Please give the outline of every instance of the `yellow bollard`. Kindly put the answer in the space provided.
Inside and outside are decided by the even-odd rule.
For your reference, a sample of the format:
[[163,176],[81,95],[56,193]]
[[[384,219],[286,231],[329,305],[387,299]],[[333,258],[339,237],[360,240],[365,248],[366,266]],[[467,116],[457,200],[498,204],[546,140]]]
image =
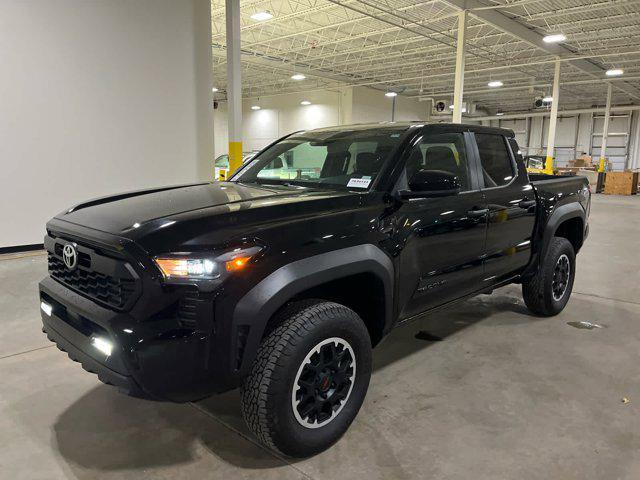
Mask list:
[[599,172],[605,172],[605,168],[606,160],[603,156],[602,158],[601,156],[598,171]]
[[547,156],[546,159],[545,163],[545,167],[543,173],[550,175],[553,175],[553,157],[551,156]]
[[227,178],[231,176],[236,170],[242,166],[242,142],[229,142],[229,171],[227,175]]

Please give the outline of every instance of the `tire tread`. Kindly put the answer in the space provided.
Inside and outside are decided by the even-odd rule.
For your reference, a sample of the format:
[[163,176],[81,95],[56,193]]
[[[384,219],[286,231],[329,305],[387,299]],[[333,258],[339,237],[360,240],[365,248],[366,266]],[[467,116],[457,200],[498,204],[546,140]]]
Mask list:
[[278,367],[284,367],[281,360],[288,355],[287,351],[292,351],[298,342],[302,340],[305,334],[318,327],[328,315],[349,316],[361,323],[359,316],[352,310],[342,305],[332,302],[312,299],[290,303],[277,313],[274,319],[277,326],[263,339],[250,373],[245,380],[241,388],[241,407],[243,417],[248,427],[263,444],[279,453],[284,454],[277,446],[274,440],[274,432],[275,426],[269,413],[272,403],[276,400],[269,394],[271,383],[283,380],[277,376]]
[[[536,315],[545,316],[551,316],[555,315],[564,308],[564,304],[560,310],[554,309],[553,302],[551,295],[547,288],[551,281],[555,264],[555,259],[559,257],[563,252],[571,252],[571,260],[574,264],[574,272],[575,270],[575,255],[572,244],[565,237],[553,237],[545,257],[540,265],[537,273],[531,278],[522,284],[522,292],[524,301],[528,309]],[[570,296],[571,290],[566,294]]]

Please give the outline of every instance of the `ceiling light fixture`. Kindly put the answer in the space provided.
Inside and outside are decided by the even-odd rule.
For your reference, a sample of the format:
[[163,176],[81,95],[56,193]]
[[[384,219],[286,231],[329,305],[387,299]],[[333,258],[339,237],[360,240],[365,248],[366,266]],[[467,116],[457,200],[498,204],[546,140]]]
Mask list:
[[620,76],[624,74],[624,70],[617,68],[613,69],[610,69],[606,71],[606,76],[614,77],[615,76]]
[[260,106],[256,105],[250,107],[252,108],[250,109],[255,110],[260,110],[261,108]]
[[306,106],[311,105],[311,102],[307,100],[304,100],[300,102],[300,104]]
[[504,85],[502,81],[498,80],[492,80],[494,81],[489,81],[487,85],[492,88],[500,87]]
[[256,21],[264,21],[273,18],[273,15],[267,11],[263,11],[261,12],[257,12],[251,15],[250,18]]
[[560,33],[556,34],[553,34],[547,35],[543,37],[543,41],[546,43],[557,43],[564,42],[567,38],[564,34]]
[[212,92],[214,92],[214,93],[219,91],[219,89],[215,87],[212,87]]
[[397,92],[389,91],[385,93],[385,96],[388,97],[396,97],[398,95]]
[[306,76],[303,74],[299,73],[291,76],[291,79],[296,81],[300,81],[306,79]]
[[[466,113],[466,107],[463,106],[461,111],[463,112],[461,113]],[[453,110],[454,109],[454,105],[452,103],[450,106],[449,104],[449,109]]]
[[550,96],[546,96],[541,100],[545,103],[552,103],[553,99],[554,98]]
[[496,116],[503,116],[504,114],[504,112],[498,111],[500,112],[496,112]]

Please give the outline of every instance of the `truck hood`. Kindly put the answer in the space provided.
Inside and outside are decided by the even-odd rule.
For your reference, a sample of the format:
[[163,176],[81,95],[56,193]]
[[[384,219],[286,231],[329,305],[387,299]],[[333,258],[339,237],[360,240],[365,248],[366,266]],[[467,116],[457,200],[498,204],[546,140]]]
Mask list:
[[[233,227],[239,228],[247,227],[259,219],[261,222],[292,214],[291,207],[295,204],[316,200],[314,210],[323,210],[331,206],[341,208],[353,205],[356,193],[313,189],[294,186],[269,186],[241,184],[232,182],[213,182],[138,191],[95,199],[79,204],[55,216],[60,220],[133,240],[148,251],[155,250],[149,243],[168,234],[173,237],[172,241],[186,246],[183,242],[194,239],[194,223],[199,229],[213,233],[220,240],[231,225],[219,218],[241,214],[242,220],[235,218]],[[301,208],[293,208],[299,213]],[[336,202],[337,197],[343,199]]]

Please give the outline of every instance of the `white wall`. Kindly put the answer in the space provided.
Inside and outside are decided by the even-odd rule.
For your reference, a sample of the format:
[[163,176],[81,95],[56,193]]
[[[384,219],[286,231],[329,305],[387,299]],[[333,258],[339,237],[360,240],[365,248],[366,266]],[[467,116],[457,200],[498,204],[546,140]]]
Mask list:
[[73,204],[93,197],[145,187],[193,181],[210,176],[213,145],[211,104],[210,5],[208,0],[55,0],[1,0],[0,9],[0,217],[4,226],[0,230],[0,247],[42,243],[45,221],[56,213]]
[[[363,87],[349,87],[336,91],[322,90],[299,93],[278,95],[256,99],[248,99],[243,102],[243,150],[248,151],[260,149],[278,138],[295,131],[343,124],[391,121],[392,99],[384,96],[384,92]],[[222,100],[214,113],[215,156],[226,154],[228,150],[227,103]],[[396,121],[426,119],[428,103],[399,96],[396,99]],[[304,106],[299,103],[303,100],[311,101],[312,105]],[[253,105],[261,106],[259,111],[250,110]]]
[[[340,124],[341,112],[341,92],[337,91],[318,90],[320,91],[278,95],[256,99],[248,99],[243,102],[243,151],[249,151],[258,150],[284,135],[295,131],[336,125]],[[226,101],[221,101],[214,114],[215,155],[226,154],[228,150],[227,105]],[[308,100],[313,104],[305,106],[299,103],[304,100]],[[253,105],[262,107],[257,111],[251,109]]]
[[[363,123],[383,121],[391,121],[392,115],[392,111],[393,99],[384,95],[385,92],[365,87],[355,87],[353,90],[353,96],[352,119],[353,123]],[[420,102],[416,99],[409,98],[398,95],[396,99],[395,121],[427,120],[427,108],[430,104],[427,102]]]

